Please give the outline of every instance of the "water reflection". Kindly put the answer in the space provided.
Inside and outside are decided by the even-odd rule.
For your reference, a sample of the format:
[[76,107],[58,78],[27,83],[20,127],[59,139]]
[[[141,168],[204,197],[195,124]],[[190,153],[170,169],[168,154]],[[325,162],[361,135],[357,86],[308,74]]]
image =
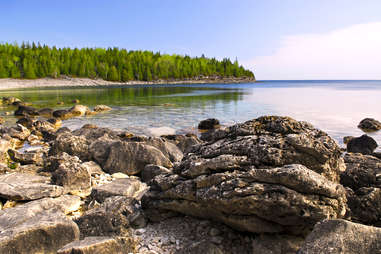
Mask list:
[[[210,117],[219,118],[223,124],[232,124],[265,115],[287,115],[299,120],[309,121],[317,127],[327,132],[342,144],[342,137],[349,135],[359,136],[364,132],[355,127],[364,117],[371,117],[381,120],[381,81],[270,81],[253,84],[174,85],[139,86],[104,88],[32,89],[21,91],[0,91],[0,96],[15,96],[32,103],[37,107],[67,108],[72,106],[72,99],[79,99],[82,104],[92,107],[98,104],[105,104],[113,107],[114,111],[89,117],[76,118],[65,121],[65,125],[72,129],[80,127],[86,123],[92,123],[101,126],[124,129],[140,134],[148,134],[147,129],[153,127],[170,127],[175,129],[180,133],[192,131],[200,120]],[[381,145],[381,132],[376,132],[371,134]],[[65,105],[57,107],[57,101],[63,101]],[[2,110],[14,110],[9,107]]]

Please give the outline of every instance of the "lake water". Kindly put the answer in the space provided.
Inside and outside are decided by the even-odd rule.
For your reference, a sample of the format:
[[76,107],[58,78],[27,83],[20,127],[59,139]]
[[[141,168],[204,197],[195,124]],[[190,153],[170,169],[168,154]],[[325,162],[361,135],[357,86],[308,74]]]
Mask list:
[[[211,117],[219,119],[223,125],[229,125],[265,115],[287,115],[299,120],[307,121],[331,135],[342,145],[342,138],[349,135],[358,136],[364,133],[356,127],[363,118],[370,117],[381,120],[381,81],[268,81],[249,84],[171,85],[163,85],[99,88],[68,88],[60,89],[52,88],[5,91],[0,91],[0,96],[15,96],[27,102],[32,102],[35,107],[69,108],[73,105],[72,100],[79,99],[82,104],[90,107],[100,104],[109,105],[114,109],[110,112],[87,117],[80,117],[64,121],[64,125],[72,129],[78,128],[87,123],[91,123],[100,126],[127,130],[137,134],[151,135],[150,128],[167,127],[175,129],[177,133],[196,132],[196,128],[199,121]],[[381,131],[369,134],[381,145]],[[57,106],[58,101],[66,102],[64,106]],[[16,121],[13,117],[9,116],[8,121]],[[2,108],[4,112],[15,108]]]

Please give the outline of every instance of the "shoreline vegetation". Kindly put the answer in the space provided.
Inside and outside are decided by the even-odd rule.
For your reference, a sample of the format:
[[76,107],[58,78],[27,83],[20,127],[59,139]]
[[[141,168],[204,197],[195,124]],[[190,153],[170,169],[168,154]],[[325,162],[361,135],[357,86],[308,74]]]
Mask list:
[[253,78],[243,77],[239,78],[231,77],[219,78],[221,77],[200,77],[192,79],[175,79],[165,80],[161,79],[159,80],[145,81],[135,80],[123,82],[121,81],[110,81],[101,79],[97,79],[83,78],[62,76],[58,78],[51,78],[51,77],[36,79],[24,79],[4,78],[0,79],[0,90],[22,89],[29,88],[38,88],[61,87],[92,87],[117,86],[140,85],[159,85],[164,84],[168,85],[181,84],[207,84],[230,83],[247,83],[258,82]]
[[213,58],[208,58],[203,55],[199,57],[193,57],[175,54],[171,55],[158,52],[140,50],[136,51],[116,48],[59,48],[34,43],[10,44],[0,44],[0,83],[2,87],[8,85],[8,88],[23,87],[28,85],[43,86],[48,83],[54,86],[69,84],[74,86],[81,85],[94,85],[147,84],[212,83],[237,83],[251,81],[255,81],[254,73],[240,65],[236,59],[233,63],[228,57],[221,60]]

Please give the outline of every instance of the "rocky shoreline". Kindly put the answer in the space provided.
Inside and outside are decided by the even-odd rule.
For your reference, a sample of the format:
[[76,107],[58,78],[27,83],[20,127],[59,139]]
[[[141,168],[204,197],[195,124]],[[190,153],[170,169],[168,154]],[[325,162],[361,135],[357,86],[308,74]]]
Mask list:
[[77,87],[116,86],[143,85],[170,84],[203,84],[226,83],[252,83],[256,81],[254,78],[225,78],[213,77],[205,78],[201,77],[198,79],[170,80],[141,81],[118,82],[108,81],[100,79],[79,78],[65,77],[59,78],[45,78],[29,80],[27,79],[0,79],[0,90],[17,89],[33,88],[52,87]]
[[346,137],[348,151],[343,151],[330,136],[308,123],[281,116],[264,116],[231,126],[220,126],[217,119],[208,119],[198,124],[203,131],[200,137],[191,134],[154,137],[138,136],[125,131],[117,131],[88,124],[74,131],[59,126],[64,119],[111,110],[102,104],[92,109],[80,104],[66,110],[38,110],[15,98],[3,98],[3,104],[15,105],[15,115],[20,117],[16,126],[8,127],[0,126],[0,253],[216,253],[296,253],[300,254],[331,253],[380,253],[381,247],[381,156],[374,152],[378,144],[368,136]]

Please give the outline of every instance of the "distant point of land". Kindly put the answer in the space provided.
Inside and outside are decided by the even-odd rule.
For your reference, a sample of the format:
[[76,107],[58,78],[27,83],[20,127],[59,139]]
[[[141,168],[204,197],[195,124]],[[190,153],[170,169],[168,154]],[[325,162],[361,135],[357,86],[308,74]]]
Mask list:
[[208,58],[203,55],[199,57],[193,57],[173,54],[172,55],[157,53],[150,51],[129,51],[125,49],[113,48],[106,49],[102,48],[57,48],[33,43],[13,44],[0,44],[0,79],[2,84],[17,85],[27,84],[34,85],[49,83],[80,85],[97,85],[114,84],[142,84],[205,83],[230,83],[253,82],[255,78],[254,73],[240,65],[236,59],[233,63],[228,57],[221,60],[213,58]]

